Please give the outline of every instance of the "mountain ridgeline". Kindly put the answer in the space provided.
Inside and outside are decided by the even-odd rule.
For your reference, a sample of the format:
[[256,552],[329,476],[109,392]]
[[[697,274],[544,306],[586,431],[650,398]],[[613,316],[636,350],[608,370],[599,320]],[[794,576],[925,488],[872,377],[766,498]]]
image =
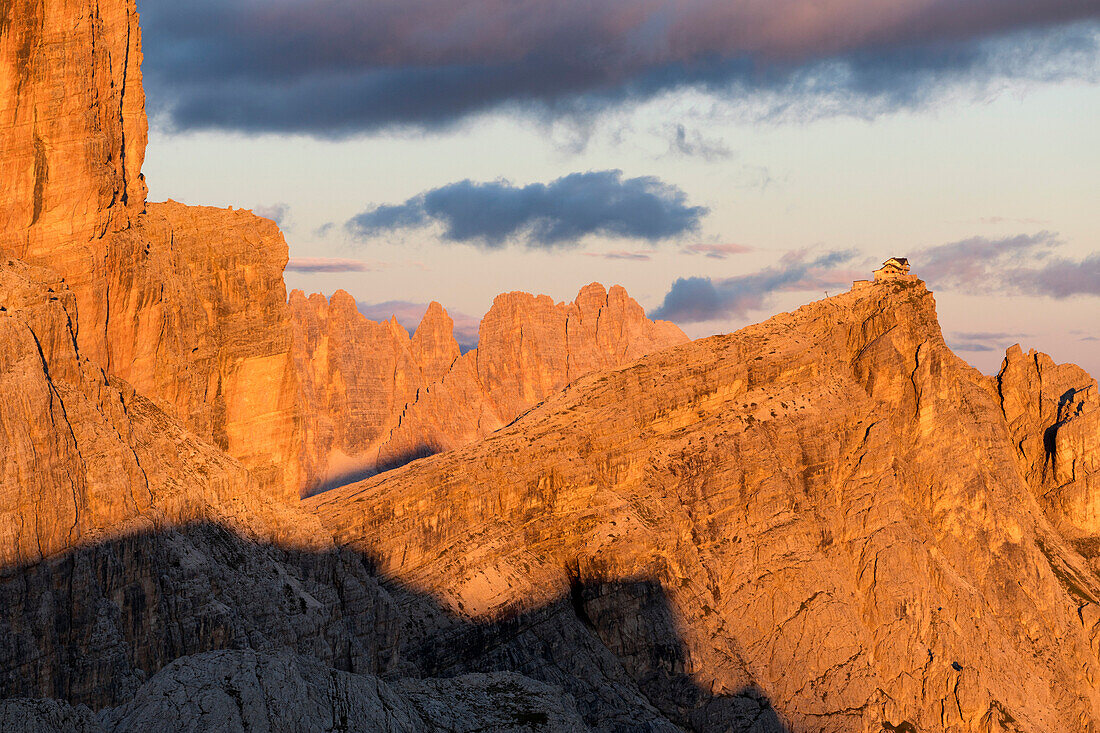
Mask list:
[[572,304],[515,292],[499,296],[481,324],[478,348],[461,354],[447,312],[433,302],[416,331],[363,318],[350,294],[288,296],[282,277],[288,248],[275,223],[243,211],[147,202],[141,168],[146,140],[140,30],[133,0],[57,0],[0,5],[0,85],[6,100],[0,134],[0,512],[0,729],[17,731],[567,731],[1096,733],[1100,719],[1100,393],[1086,372],[1014,346],[996,378],[971,368],[944,345],[932,293],[905,271],[730,334],[690,342],[675,325],[650,320],[622,288],[586,285]]

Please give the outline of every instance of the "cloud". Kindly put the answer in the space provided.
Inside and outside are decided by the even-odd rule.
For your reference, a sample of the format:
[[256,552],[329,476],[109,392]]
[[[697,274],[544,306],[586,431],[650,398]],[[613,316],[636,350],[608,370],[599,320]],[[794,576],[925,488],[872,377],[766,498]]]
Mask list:
[[962,352],[988,352],[1001,351],[1001,349],[991,345],[979,342],[957,342],[953,341],[948,344],[953,351]]
[[795,252],[784,256],[777,266],[769,267],[753,273],[717,280],[701,277],[682,278],[675,281],[660,307],[648,314],[651,318],[669,320],[682,324],[745,316],[748,312],[763,309],[774,294],[781,292],[817,290],[848,285],[850,272],[838,272],[834,269],[851,261],[856,255],[850,251],[836,251],[809,260],[806,252]]
[[557,114],[598,110],[605,105],[652,98],[668,90],[688,86],[739,99],[775,93],[766,112],[871,114],[923,103],[961,83],[982,86],[1007,77],[1041,80],[1097,77],[1098,0],[894,0],[780,0],[745,2],[722,0],[619,0],[594,4],[586,0],[228,0],[142,0],[146,79],[152,109],[179,129],[210,128],[342,136],[394,126],[430,127],[449,124],[471,113],[507,106]]
[[1033,218],[1016,218],[997,216],[991,216],[989,217],[982,217],[977,220],[985,224],[1005,224],[1042,225],[1050,223],[1044,220]]
[[303,257],[291,257],[286,267],[286,271],[301,273],[333,273],[356,272],[373,272],[382,268],[378,263],[370,263],[358,260],[337,258]]
[[284,203],[277,203],[271,205],[255,207],[253,211],[256,215],[270,219],[281,227],[285,227],[289,223],[290,208],[288,204]]
[[624,251],[620,250],[601,253],[597,252],[585,252],[584,255],[591,257],[597,257],[612,260],[639,261],[650,261],[653,250],[633,251]]
[[969,341],[996,341],[1015,340],[1029,336],[1031,334],[999,332],[953,332],[952,337],[957,339]]
[[701,243],[684,246],[681,251],[686,254],[701,254],[712,259],[726,259],[730,255],[747,253],[754,251],[753,248],[743,245],[733,243],[721,244],[704,244]]
[[1052,297],[1058,299],[1081,295],[1100,296],[1100,253],[1093,253],[1079,260],[1056,256],[1056,250],[1063,244],[1056,233],[1044,231],[1033,234],[1025,234],[1002,238],[975,237],[922,250],[910,257],[915,272],[934,288],[961,290],[977,293],[1015,294]]
[[688,131],[683,124],[676,124],[673,133],[673,138],[669,145],[670,152],[689,157],[699,157],[709,161],[727,159],[732,157],[733,153],[721,139],[713,139],[705,137],[702,133],[697,130]]
[[394,231],[440,224],[444,240],[469,243],[488,249],[498,249],[513,241],[523,241],[528,247],[549,249],[575,245],[588,234],[660,241],[696,230],[707,208],[687,206],[685,192],[652,176],[624,179],[620,170],[574,173],[546,184],[538,183],[517,187],[505,181],[482,183],[465,180],[430,190],[400,204],[375,206],[351,219],[345,226],[354,237],[366,238]]
[[997,332],[952,332],[946,339],[949,345],[954,351],[979,353],[990,352],[1003,352],[1009,346],[1030,336],[1030,334]]
[[1035,295],[1044,295],[1060,299],[1078,295],[1100,296],[1100,253],[1094,253],[1081,260],[1063,258],[1051,259],[1038,268],[1018,268],[1009,275],[1008,283],[1014,285],[1023,293]]
[[[372,303],[357,302],[357,309],[368,319],[380,322],[394,317],[412,336],[425,314],[429,304],[425,303],[400,300],[392,300],[384,302]],[[464,354],[478,344],[480,320],[464,313],[448,310],[448,314],[454,322],[454,336]]]

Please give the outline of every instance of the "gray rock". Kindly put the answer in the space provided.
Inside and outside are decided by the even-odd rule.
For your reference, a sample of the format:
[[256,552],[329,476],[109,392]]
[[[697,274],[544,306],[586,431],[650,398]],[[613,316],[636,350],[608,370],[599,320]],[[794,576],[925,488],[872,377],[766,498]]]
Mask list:
[[85,706],[72,706],[63,701],[19,698],[0,701],[0,729],[6,733],[101,733],[102,728],[91,711]]
[[447,679],[384,681],[377,677],[338,671],[305,657],[288,653],[266,655],[249,650],[209,652],[176,659],[141,687],[133,699],[120,707],[103,709],[96,717],[88,708],[54,700],[13,699],[0,702],[0,731],[19,733],[128,733],[132,731],[170,731],[184,733],[309,733],[419,733],[432,730],[441,733],[581,733],[588,730],[577,713],[573,701],[559,689],[515,674],[473,674]]

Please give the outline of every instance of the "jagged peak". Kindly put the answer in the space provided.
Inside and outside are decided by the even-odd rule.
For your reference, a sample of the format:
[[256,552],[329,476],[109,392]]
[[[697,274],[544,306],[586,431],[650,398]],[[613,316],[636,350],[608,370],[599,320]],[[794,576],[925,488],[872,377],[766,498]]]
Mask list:
[[413,337],[413,341],[451,337],[453,341],[453,334],[454,322],[444,307],[437,301],[430,302],[415,331]]
[[575,305],[582,310],[591,309],[598,310],[608,304],[608,293],[606,288],[599,282],[593,282],[580,289],[573,303]]

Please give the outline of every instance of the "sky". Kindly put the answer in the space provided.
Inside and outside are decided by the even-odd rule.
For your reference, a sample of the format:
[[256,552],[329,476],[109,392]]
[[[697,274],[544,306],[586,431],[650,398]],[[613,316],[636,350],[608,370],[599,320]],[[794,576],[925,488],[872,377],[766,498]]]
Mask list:
[[498,293],[519,289],[569,301],[589,281],[623,285],[653,316],[675,321],[693,338],[730,331],[849,287],[889,256],[907,256],[935,293],[946,341],[963,357],[987,373],[996,372],[1006,347],[1018,342],[1100,373],[1100,0],[734,0],[371,0],[199,0],[187,4],[141,0],[150,137],[145,167],[151,199],[252,209],[279,222],[291,249],[287,286],[327,294],[345,288],[373,319],[393,314],[412,328],[431,299],[448,307],[465,348],[476,343],[476,324]]

